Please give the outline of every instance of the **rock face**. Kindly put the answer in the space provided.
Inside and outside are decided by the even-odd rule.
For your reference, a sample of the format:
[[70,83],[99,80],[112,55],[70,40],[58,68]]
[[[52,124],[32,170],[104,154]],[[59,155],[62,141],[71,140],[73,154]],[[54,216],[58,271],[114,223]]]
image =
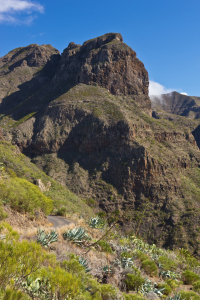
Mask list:
[[152,109],[156,111],[158,110],[162,110],[168,113],[170,113],[178,115],[187,117],[192,119],[196,119],[200,118],[200,97],[193,97],[181,94],[177,92],[172,92],[172,93],[160,95],[159,97],[157,96],[151,96],[152,104]]
[[111,33],[85,42],[82,46],[71,43],[69,45],[64,51],[62,55],[60,65],[56,75],[53,81],[58,81],[63,80],[67,82],[72,82],[75,84],[82,83],[92,85],[98,85],[105,88],[115,95],[118,94],[131,95],[133,98],[145,111],[150,112],[151,108],[151,104],[148,95],[148,89],[149,81],[148,74],[142,62],[136,57],[136,53],[130,47],[123,43],[122,35]]
[[[4,97],[0,106],[1,119],[0,124],[5,139],[17,145],[21,151],[30,157],[35,164],[53,178],[57,180],[77,194],[97,212],[108,214],[110,220],[114,220],[119,216],[120,212],[125,210],[124,220],[120,220],[119,224],[126,234],[132,234],[139,227],[138,234],[149,242],[168,247],[188,247],[198,254],[200,237],[198,229],[200,216],[199,192],[199,176],[200,152],[192,133],[197,126],[197,120],[174,115],[165,111],[155,113],[156,119],[151,116],[151,104],[148,95],[148,75],[143,65],[136,57],[135,52],[123,42],[120,34],[111,33],[86,42],[82,46],[70,43],[61,56],[54,50],[42,58],[38,56],[35,62],[25,56],[21,57],[19,69],[23,71],[29,68],[37,71],[32,80],[32,89],[29,81],[24,82],[24,89],[27,84],[27,92],[26,97],[19,85],[18,91]],[[44,64],[42,71],[37,68],[32,64]],[[45,71],[48,65],[52,66],[52,74]],[[41,82],[39,91],[36,83],[40,78]],[[46,86],[42,82],[42,78],[46,78]],[[5,80],[6,76],[2,75],[1,82]],[[10,76],[15,72],[10,70]],[[34,46],[35,48],[48,46]],[[20,78],[18,74],[16,81]]]
[[[55,73],[55,71],[60,60],[60,56],[59,51],[54,48],[50,45],[44,45],[40,46],[36,44],[33,44],[26,47],[22,47],[15,49],[11,51],[6,55],[0,59],[0,91],[1,113],[9,113],[13,114],[15,110],[17,118],[17,110],[19,104],[21,107],[19,111],[23,108],[21,105],[31,97],[39,90],[43,87],[50,82]],[[33,103],[32,106],[33,109]]]

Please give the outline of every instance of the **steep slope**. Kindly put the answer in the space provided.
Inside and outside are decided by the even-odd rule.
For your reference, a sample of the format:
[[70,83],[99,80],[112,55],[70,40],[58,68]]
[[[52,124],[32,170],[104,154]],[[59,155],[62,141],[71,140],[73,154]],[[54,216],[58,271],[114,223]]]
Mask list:
[[179,116],[173,119],[165,118],[155,119],[151,117],[151,104],[148,94],[148,74],[143,65],[136,57],[135,52],[123,42],[120,34],[107,34],[101,37],[85,42],[82,46],[71,43],[64,51],[55,69],[55,74],[49,83],[12,111],[6,113],[8,98],[4,98],[0,110],[2,114],[1,125],[5,138],[18,146],[22,152],[29,156],[36,165],[42,169],[50,176],[69,188],[73,192],[84,198],[87,203],[94,208],[95,212],[107,213],[112,221],[117,218],[119,211],[125,210],[125,221],[120,222],[121,227],[127,234],[137,229],[140,224],[138,233],[145,239],[163,246],[188,247],[199,254],[200,235],[198,230],[200,212],[199,194],[199,178],[200,151],[191,132],[196,128],[198,121],[189,119]]
[[161,110],[165,111],[165,112],[174,114],[187,117],[192,119],[196,119],[200,118],[200,97],[194,97],[181,94],[177,92],[173,92],[168,94],[163,94],[159,96],[151,96],[152,104],[152,110],[158,111]]
[[[11,51],[6,55],[0,59],[0,91],[1,113],[12,114],[10,113],[16,112],[15,117],[19,117],[17,114],[19,111],[21,116],[24,108],[25,109],[24,105],[30,97],[37,93],[42,88],[50,82],[55,73],[55,71],[60,60],[60,56],[59,51],[54,48],[50,45],[44,45],[40,46],[36,44],[33,44],[26,47],[17,48]],[[35,111],[36,107],[32,110]]]
[[[61,207],[66,207],[66,213],[71,214],[76,213],[80,215],[84,215],[88,217],[93,215],[91,210],[83,201],[57,182],[53,180],[42,171],[35,166],[27,157],[20,152],[18,147],[12,145],[4,140],[0,140],[0,159],[1,163],[0,178],[0,191],[1,195],[0,204],[0,221],[3,217],[2,210],[2,203],[4,204],[6,212],[11,213],[13,216],[8,219],[11,224],[17,226],[17,224],[21,227],[34,226],[43,222],[45,222],[44,215],[39,212],[41,208],[46,213],[52,213],[52,203],[54,209],[58,209]],[[14,214],[10,207],[14,209],[19,212],[19,213]],[[37,186],[36,185],[40,186],[41,192]],[[38,204],[38,199],[42,203]],[[20,218],[20,213],[24,214]]]

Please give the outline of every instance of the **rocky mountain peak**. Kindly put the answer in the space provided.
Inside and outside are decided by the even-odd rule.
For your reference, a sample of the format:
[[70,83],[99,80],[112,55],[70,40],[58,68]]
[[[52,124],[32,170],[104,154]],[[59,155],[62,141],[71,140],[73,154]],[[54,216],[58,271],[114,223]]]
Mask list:
[[72,86],[81,83],[89,85],[97,85],[106,88],[111,94],[116,95],[122,94],[125,95],[131,95],[134,101],[147,112],[150,113],[151,109],[151,103],[148,94],[149,79],[148,74],[142,62],[136,57],[136,53],[129,46],[124,43],[121,34],[117,33],[110,33],[84,42],[82,46],[77,45],[73,42],[70,43],[61,56],[61,62],[53,81],[58,86],[61,82]]
[[103,35],[99,37],[89,40],[83,43],[82,48],[82,50],[90,51],[90,50],[99,48],[103,45],[109,43],[113,41],[118,41],[123,42],[123,39],[121,34],[117,33],[110,33]]

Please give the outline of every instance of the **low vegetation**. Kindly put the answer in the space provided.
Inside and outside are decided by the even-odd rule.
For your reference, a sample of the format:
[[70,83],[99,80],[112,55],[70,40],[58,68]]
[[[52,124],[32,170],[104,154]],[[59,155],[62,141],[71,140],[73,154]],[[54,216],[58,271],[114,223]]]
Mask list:
[[[15,209],[21,212],[28,212],[32,213],[36,209],[42,209],[47,215],[54,210],[56,215],[63,215],[76,213],[84,215],[84,214],[92,217],[94,215],[90,207],[78,197],[68,190],[68,189],[49,177],[32,163],[30,161],[26,156],[20,153],[19,149],[9,143],[4,141],[0,141],[0,160],[1,164],[0,173],[0,189],[1,193],[0,202],[0,219],[4,219],[6,217],[1,209],[2,205],[8,204]],[[50,185],[43,194],[35,184],[36,179],[41,179],[45,187],[46,186]]]
[[200,278],[199,274],[200,262],[187,251],[183,249],[172,251],[159,248],[154,245],[149,245],[134,236],[125,237],[118,234],[114,229],[109,233],[107,225],[101,230],[91,227],[90,222],[82,220],[82,225],[64,231],[63,235],[54,230],[38,230],[37,235],[28,236],[24,233],[19,241],[19,235],[7,223],[2,223],[0,229],[0,275],[0,293],[1,299],[71,299],[84,300],[101,299],[105,300],[114,299],[128,300],[133,299],[149,299],[150,295],[156,294],[158,298],[171,300],[200,299]]

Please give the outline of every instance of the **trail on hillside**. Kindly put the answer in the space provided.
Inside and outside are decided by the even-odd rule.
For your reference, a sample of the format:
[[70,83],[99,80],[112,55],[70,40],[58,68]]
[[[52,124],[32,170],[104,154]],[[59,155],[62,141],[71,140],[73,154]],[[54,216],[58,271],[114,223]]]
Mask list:
[[67,225],[76,223],[74,221],[66,218],[57,216],[49,215],[48,217],[48,221],[54,225],[51,227],[56,228],[57,228]]

